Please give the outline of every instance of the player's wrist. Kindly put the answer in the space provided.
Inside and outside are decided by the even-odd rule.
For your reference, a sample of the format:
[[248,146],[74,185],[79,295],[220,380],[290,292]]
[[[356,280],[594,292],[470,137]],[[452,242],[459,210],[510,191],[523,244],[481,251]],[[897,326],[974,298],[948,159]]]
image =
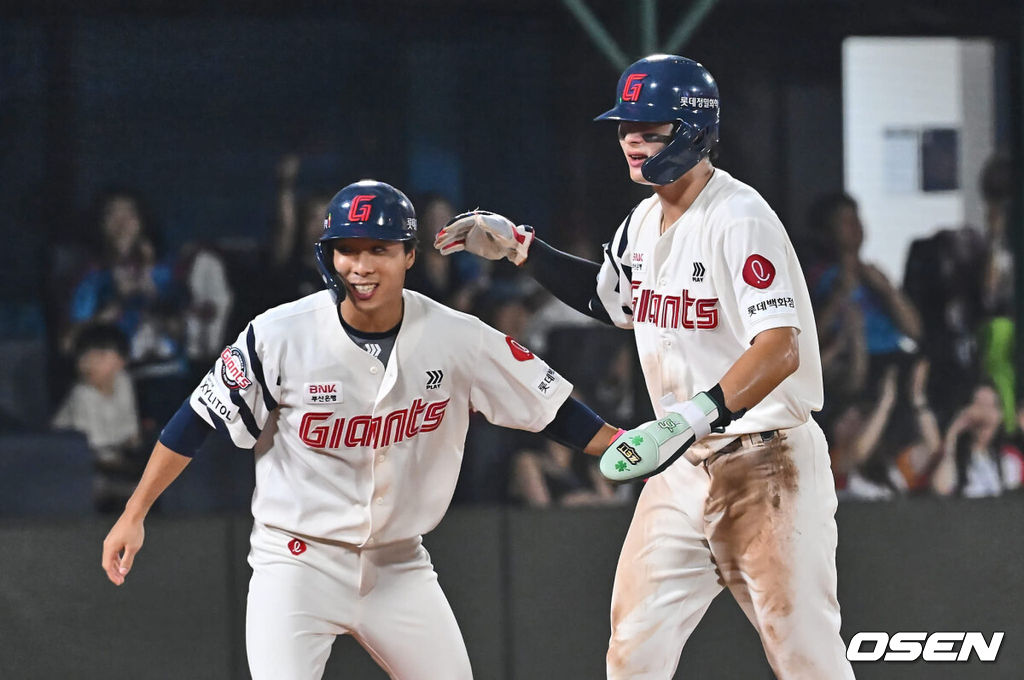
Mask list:
[[746,409],[742,409],[736,412],[731,411],[725,404],[725,398],[720,384],[715,384],[712,388],[695,394],[691,399],[683,402],[676,402],[669,396],[661,401],[667,413],[681,416],[692,428],[696,441],[714,432],[722,432],[730,423],[739,418],[745,413]]
[[711,424],[713,430],[723,429],[736,420],[742,417],[748,409],[744,408],[737,411],[732,411],[725,405],[725,398],[720,383],[717,383],[704,393],[715,403],[717,413],[715,418]]
[[152,503],[147,503],[132,496],[126,503],[124,511],[122,513],[122,518],[133,523],[143,523],[148,513]]

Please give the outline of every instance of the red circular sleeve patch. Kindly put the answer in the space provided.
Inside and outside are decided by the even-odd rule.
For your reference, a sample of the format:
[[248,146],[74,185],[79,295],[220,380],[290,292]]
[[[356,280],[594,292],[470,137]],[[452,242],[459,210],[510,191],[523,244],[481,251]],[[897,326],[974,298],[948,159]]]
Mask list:
[[506,341],[515,359],[522,362],[535,358],[533,353],[510,336],[506,336]]
[[744,265],[742,273],[744,281],[751,286],[760,289],[765,289],[773,282],[776,272],[774,265],[766,258],[757,254],[748,257]]
[[306,544],[299,539],[294,538],[288,542],[288,547],[290,552],[294,555],[300,555],[306,551]]

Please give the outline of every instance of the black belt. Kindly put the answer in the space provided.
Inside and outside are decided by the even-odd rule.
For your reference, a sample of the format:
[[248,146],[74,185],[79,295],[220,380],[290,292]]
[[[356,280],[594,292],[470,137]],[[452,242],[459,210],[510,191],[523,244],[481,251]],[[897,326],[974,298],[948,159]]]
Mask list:
[[741,435],[716,452],[718,454],[726,454],[734,452],[742,447],[745,438],[748,438],[750,445],[755,445],[758,443],[765,443],[772,440],[779,434],[779,430],[771,430],[758,433],[746,434]]

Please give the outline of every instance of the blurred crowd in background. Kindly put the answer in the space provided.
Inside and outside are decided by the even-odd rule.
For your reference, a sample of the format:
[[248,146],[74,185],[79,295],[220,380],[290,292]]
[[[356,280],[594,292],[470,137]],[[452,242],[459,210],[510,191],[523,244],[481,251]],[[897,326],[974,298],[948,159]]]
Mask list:
[[[1013,174],[1007,157],[991,158],[979,180],[986,207],[986,224],[941,229],[911,245],[903,281],[893,281],[859,254],[865,231],[855,198],[841,192],[819,197],[808,216],[810,238],[796,244],[814,303],[825,383],[826,405],[816,416],[827,435],[840,499],[884,500],[920,494],[994,496],[1019,488],[1024,474],[1024,406],[1015,402],[1013,291],[1013,259],[1007,240]],[[82,240],[57,244],[46,297],[53,316],[47,361],[58,402],[50,420],[53,429],[79,432],[91,460],[93,505],[99,512],[119,511],[131,490],[163,425],[250,318],[267,308],[322,289],[312,247],[334,188],[301,186],[302,157],[291,153],[278,162],[276,217],[265,242],[257,250],[238,252],[198,239],[173,252],[164,247],[158,215],[151,214],[145,197],[129,187],[112,187],[97,194]],[[577,395],[611,422],[630,427],[652,416],[630,333],[603,326],[561,304],[506,262],[492,263],[464,253],[442,258],[431,246],[435,234],[456,213],[474,206],[455,205],[442,194],[412,196],[419,217],[420,249],[406,286],[481,319],[533,349],[576,385]],[[635,498],[635,486],[611,487],[597,472],[594,461],[535,434],[499,429],[477,416],[471,428],[456,503],[511,503],[534,507],[627,504]],[[587,233],[568,249],[597,262],[604,233]],[[28,427],[15,413],[2,413],[4,431]],[[609,235],[615,224],[600,225]]]

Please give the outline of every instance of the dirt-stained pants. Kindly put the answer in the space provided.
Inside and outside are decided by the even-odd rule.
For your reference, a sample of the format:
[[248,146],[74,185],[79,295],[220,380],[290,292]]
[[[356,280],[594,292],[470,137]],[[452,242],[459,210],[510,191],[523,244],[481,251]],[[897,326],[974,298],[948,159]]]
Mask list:
[[683,646],[718,592],[727,587],[757,630],[771,666],[779,680],[819,679],[842,680],[854,677],[840,633],[840,613],[836,593],[836,498],[825,437],[817,424],[811,421],[762,441],[761,435],[743,436],[737,450],[713,456],[697,467],[682,459],[645,484],[618,562],[612,600],[611,619],[612,630],[607,658],[608,680],[668,680],[674,675]]

